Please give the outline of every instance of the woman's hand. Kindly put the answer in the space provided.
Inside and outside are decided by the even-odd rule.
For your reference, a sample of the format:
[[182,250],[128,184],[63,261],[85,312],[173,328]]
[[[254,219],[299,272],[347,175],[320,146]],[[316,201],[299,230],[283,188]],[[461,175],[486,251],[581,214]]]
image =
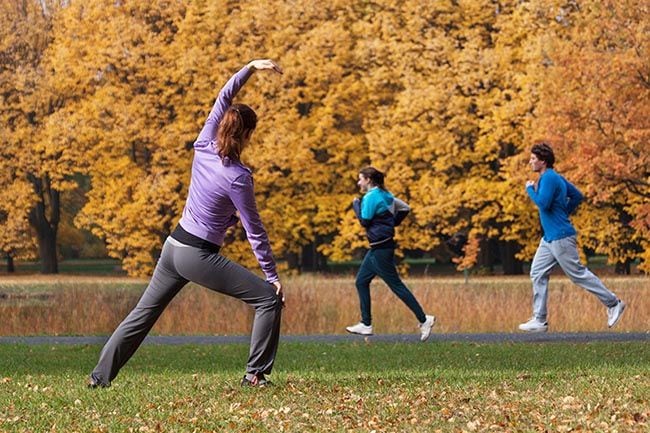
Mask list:
[[277,63],[270,59],[260,59],[258,60],[253,60],[247,65],[249,69],[262,70],[271,70],[281,74],[283,73],[282,69]]
[[281,281],[277,281],[272,283],[276,288],[276,295],[280,297],[281,297],[281,300],[283,307],[285,303],[285,297],[282,286],[280,282]]

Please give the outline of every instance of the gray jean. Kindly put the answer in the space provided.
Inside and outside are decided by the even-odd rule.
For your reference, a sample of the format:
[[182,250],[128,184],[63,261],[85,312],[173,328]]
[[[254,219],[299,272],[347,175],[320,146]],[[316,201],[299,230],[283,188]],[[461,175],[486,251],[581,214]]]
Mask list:
[[593,294],[607,307],[615,306],[618,300],[616,295],[606,288],[599,278],[592,273],[589,269],[580,263],[575,236],[571,236],[550,242],[542,239],[539,245],[533,260],[530,273],[533,289],[533,316],[545,323],[547,319],[547,306],[549,275],[553,267],[558,264],[571,281]]
[[240,299],[255,309],[248,362],[246,372],[253,374],[269,374],[272,369],[279,341],[282,303],[276,292],[275,286],[263,280],[245,268],[217,253],[185,245],[169,237],[164,244],[162,253],[149,284],[136,306],[116,329],[102,349],[98,363],[92,373],[92,377],[101,384],[108,384],[115,378],[122,367],[136,351],[167,305],[190,280],[212,290]]

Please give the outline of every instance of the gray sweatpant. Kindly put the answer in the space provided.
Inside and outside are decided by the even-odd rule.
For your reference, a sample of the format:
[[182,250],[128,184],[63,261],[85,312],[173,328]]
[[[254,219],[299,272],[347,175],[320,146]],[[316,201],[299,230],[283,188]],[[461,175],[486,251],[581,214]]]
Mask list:
[[102,349],[98,363],[92,373],[92,377],[101,384],[109,384],[138,348],[165,308],[177,293],[190,281],[194,282],[212,290],[243,300],[255,309],[250,346],[250,350],[246,372],[253,374],[270,374],[273,365],[279,341],[282,303],[276,292],[275,286],[263,280],[245,268],[217,253],[185,245],[168,236],[163,248],[162,253],[149,284],[136,306],[116,329]]
[[564,272],[573,282],[596,296],[607,307],[615,306],[618,300],[617,296],[605,287],[601,280],[586,267],[580,263],[575,236],[571,236],[550,242],[542,239],[535,254],[531,267],[530,275],[533,287],[533,316],[545,323],[547,319],[547,306],[549,275],[553,267],[558,263]]

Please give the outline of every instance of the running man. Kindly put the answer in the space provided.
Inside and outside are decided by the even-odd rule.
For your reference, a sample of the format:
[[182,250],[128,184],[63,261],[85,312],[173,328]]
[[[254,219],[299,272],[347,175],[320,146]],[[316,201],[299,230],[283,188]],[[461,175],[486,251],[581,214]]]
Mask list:
[[608,325],[611,328],[618,322],[627,305],[613,293],[586,267],[580,263],[576,242],[576,231],[568,218],[577,208],[584,197],[579,190],[553,169],[555,158],[553,151],[549,144],[543,142],[532,146],[529,164],[534,172],[539,173],[539,178],[537,182],[530,180],[526,182],[526,191],[538,208],[543,231],[543,235],[533,260],[530,273],[533,289],[533,317],[527,322],[519,325],[520,330],[528,332],[544,332],[548,331],[547,312],[547,304],[549,275],[555,265],[559,264],[564,272],[573,282],[596,296],[607,307]]

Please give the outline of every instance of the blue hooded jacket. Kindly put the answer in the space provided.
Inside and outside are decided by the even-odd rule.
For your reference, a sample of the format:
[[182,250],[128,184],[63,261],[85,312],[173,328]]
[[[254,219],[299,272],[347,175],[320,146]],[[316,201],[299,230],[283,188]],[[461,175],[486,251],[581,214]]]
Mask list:
[[542,228],[544,233],[543,238],[545,241],[550,242],[570,236],[576,236],[576,231],[570,221],[569,216],[573,213],[584,198],[581,192],[572,184],[552,169],[548,169],[540,176],[536,190],[533,186],[528,186],[526,190],[529,196],[538,207]]

